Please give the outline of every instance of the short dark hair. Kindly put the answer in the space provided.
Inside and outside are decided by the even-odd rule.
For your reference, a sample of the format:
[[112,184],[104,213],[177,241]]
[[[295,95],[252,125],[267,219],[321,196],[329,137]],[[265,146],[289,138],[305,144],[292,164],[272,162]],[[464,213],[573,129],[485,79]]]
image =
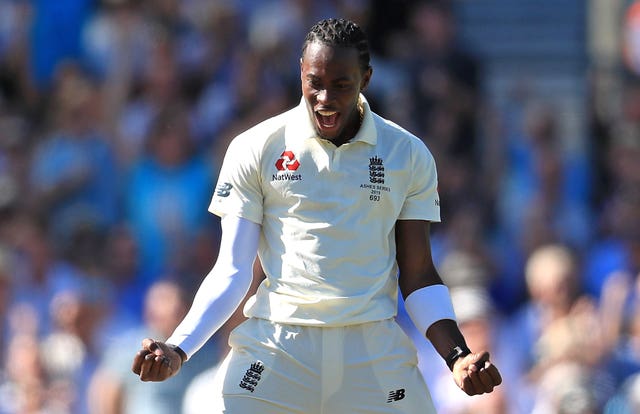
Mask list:
[[368,40],[363,30],[354,22],[346,19],[338,18],[328,18],[320,21],[313,26],[308,33],[302,47],[302,55],[304,56],[307,46],[312,43],[317,41],[330,46],[340,46],[354,48],[358,51],[358,56],[361,69],[366,72],[370,67],[370,56]]

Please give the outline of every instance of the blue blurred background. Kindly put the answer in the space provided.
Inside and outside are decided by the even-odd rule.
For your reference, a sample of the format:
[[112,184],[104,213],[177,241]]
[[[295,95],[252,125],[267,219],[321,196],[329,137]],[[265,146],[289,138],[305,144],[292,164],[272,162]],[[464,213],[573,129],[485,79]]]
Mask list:
[[243,317],[238,314],[186,365],[180,375],[160,384],[142,383],[130,370],[131,360],[143,337],[166,338],[186,311],[195,291],[216,259],[219,221],[206,211],[226,146],[237,133],[296,104],[300,100],[299,68],[300,46],[311,25],[321,18],[339,16],[355,19],[369,34],[374,73],[367,95],[373,109],[424,139],[438,163],[443,222],[432,227],[434,256],[444,281],[450,286],[460,325],[473,349],[488,348],[503,373],[505,383],[490,395],[469,398],[456,388],[445,366],[401,311],[398,318],[419,347],[420,364],[440,413],[640,413],[640,11],[640,2],[625,0],[225,0],[0,0],[0,346],[0,414],[125,413],[199,413],[209,407],[210,381],[219,360],[227,351],[226,334]]

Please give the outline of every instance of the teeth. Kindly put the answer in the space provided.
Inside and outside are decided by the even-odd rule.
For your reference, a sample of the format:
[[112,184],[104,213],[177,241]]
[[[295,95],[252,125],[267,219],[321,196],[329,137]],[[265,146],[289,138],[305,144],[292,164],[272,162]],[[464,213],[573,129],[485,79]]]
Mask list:
[[325,116],[329,116],[333,115],[337,113],[336,111],[332,111],[320,110],[318,111],[317,111],[320,115]]

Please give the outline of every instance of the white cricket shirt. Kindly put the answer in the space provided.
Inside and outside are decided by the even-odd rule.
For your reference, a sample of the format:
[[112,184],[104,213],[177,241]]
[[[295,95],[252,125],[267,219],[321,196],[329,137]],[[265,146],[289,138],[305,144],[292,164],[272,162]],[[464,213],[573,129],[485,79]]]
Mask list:
[[340,326],[392,318],[397,312],[397,271],[394,226],[397,219],[440,220],[436,167],[433,157],[423,142],[402,128],[372,112],[365,98],[361,95],[364,112],[363,124],[355,138],[339,147],[318,137],[309,118],[304,99],[297,107],[261,123],[238,136],[229,145],[209,209],[212,213],[222,216],[228,214],[237,215],[262,225],[262,231],[258,253],[267,277],[244,307],[244,315],[290,324]]

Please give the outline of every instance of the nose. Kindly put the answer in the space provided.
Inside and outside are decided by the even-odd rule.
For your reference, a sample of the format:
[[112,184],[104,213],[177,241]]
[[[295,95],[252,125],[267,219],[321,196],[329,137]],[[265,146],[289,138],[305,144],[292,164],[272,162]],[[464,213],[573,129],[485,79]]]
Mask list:
[[328,89],[322,89],[318,91],[317,98],[318,102],[323,103],[329,102],[330,100],[330,95]]

